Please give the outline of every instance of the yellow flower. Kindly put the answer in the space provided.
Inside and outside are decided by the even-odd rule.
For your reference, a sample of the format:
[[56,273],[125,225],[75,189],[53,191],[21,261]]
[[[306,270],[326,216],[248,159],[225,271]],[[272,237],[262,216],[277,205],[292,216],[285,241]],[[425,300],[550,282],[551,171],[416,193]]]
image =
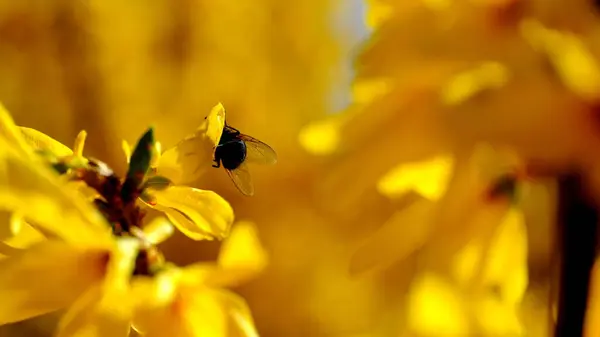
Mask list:
[[[110,235],[110,228],[97,210],[81,200],[74,190],[63,188],[59,183],[58,177],[45,167],[16,151],[6,142],[4,137],[0,137],[0,141],[3,145],[0,155],[0,196],[2,206],[26,219],[53,239],[29,245],[21,250],[1,260],[2,268],[0,275],[4,301],[0,311],[0,322],[4,324],[21,320],[63,308],[73,304],[81,295],[103,279],[106,272],[112,270],[115,263],[121,263],[117,252],[122,251],[130,256],[134,250],[125,248],[132,245],[115,245]],[[44,282],[39,282],[37,275],[45,275]]]
[[[94,336],[127,336],[130,328],[130,320],[134,306],[134,299],[130,293],[130,283],[139,253],[143,248],[140,241],[135,238],[127,237],[112,239],[106,231],[96,232],[96,242],[70,242],[50,240],[31,247],[0,261],[3,271],[0,276],[4,301],[0,309],[0,325],[18,321],[68,307],[67,311],[59,323],[57,336],[79,336],[85,332]],[[147,236],[162,239],[166,238],[159,232],[165,232],[164,227],[170,225],[163,220],[159,226],[148,226]],[[88,223],[60,223],[72,228],[87,227]],[[35,276],[41,274],[45,276],[44,282],[40,283]]]
[[[215,336],[228,336],[225,331],[211,328],[231,321],[232,327],[223,329],[237,329],[249,336],[256,335],[249,312],[242,299],[218,288],[222,286],[238,285],[262,270],[266,263],[266,255],[260,245],[253,225],[240,223],[224,246],[218,265],[200,264],[183,269],[180,275],[177,268],[166,266],[164,271],[156,273],[156,278],[145,276],[135,277],[133,273],[140,252],[145,248],[137,238],[126,237],[112,239],[108,224],[98,217],[98,211],[88,207],[80,211],[72,190],[65,190],[72,199],[62,204],[53,199],[27,199],[27,195],[35,195],[56,179],[42,168],[38,170],[9,147],[1,147],[6,151],[1,158],[3,177],[8,173],[5,168],[21,163],[15,172],[30,173],[27,181],[35,181],[40,184],[28,185],[26,190],[10,189],[15,179],[0,182],[0,200],[8,202],[9,209],[18,211],[48,232],[55,235],[53,239],[30,246],[1,260],[0,283],[5,301],[0,308],[0,324],[10,323],[69,307],[59,323],[57,336],[78,336],[83,334],[95,336],[127,336],[134,315],[144,322],[153,307],[147,306],[151,294],[130,289],[130,280],[150,281],[161,285],[171,273],[184,276],[170,279],[169,283],[188,299],[198,299],[200,304],[217,303],[222,306],[207,307],[215,310],[201,314],[208,319],[194,326],[195,331],[213,331]],[[145,227],[142,237],[151,244],[157,244],[172,232],[167,229],[168,223],[162,221],[159,225],[151,224]],[[148,333],[163,336],[162,332],[170,326],[152,328]],[[40,283],[35,275],[45,274],[45,281]],[[189,314],[196,314],[199,309],[191,307]],[[166,321],[173,326],[178,321]],[[58,186],[54,186],[58,192],[62,189]],[[201,305],[200,310],[208,308]]]
[[239,222],[233,229],[230,237],[225,241],[216,264],[200,263],[181,268],[171,267],[161,272],[153,279],[139,278],[133,285],[133,291],[137,294],[138,302],[134,318],[135,328],[146,336],[158,336],[191,337],[195,336],[218,337],[236,336],[253,337],[258,336],[249,309],[243,299],[222,287],[236,286],[246,281],[263,270],[266,264],[266,254],[259,243],[254,225],[246,222]]
[[[22,139],[18,128],[14,124],[11,117],[5,109],[0,109],[0,118],[3,122],[2,129],[4,133],[0,135],[0,141],[3,145],[0,154],[1,161],[0,170],[0,203],[5,211],[12,217],[10,221],[2,223],[4,233],[12,233],[16,241],[31,242],[39,242],[40,234],[31,230],[27,224],[31,224],[44,233],[61,237],[68,241],[84,242],[88,240],[95,241],[96,231],[103,231],[108,232],[104,220],[94,208],[79,198],[73,189],[67,188],[60,182],[57,175],[46,167],[34,156],[32,148]],[[81,226],[72,229],[67,226],[57,226],[56,222],[89,222],[89,227]],[[20,231],[25,229],[25,237],[17,238]],[[50,139],[49,146],[55,146],[57,142]],[[3,235],[4,241],[11,236]]]
[[[214,156],[214,150],[218,144],[225,122],[225,111],[222,105],[218,103],[193,135],[188,136],[174,147],[161,154],[160,145],[157,141],[154,151],[153,161],[151,165],[155,173],[150,175],[150,180],[155,176],[163,176],[169,178],[171,182],[162,180],[159,185],[148,184],[146,191],[147,196],[144,201],[146,205],[164,213],[177,228],[187,236],[195,240],[203,240],[222,239],[227,236],[234,217],[232,208],[227,201],[214,192],[178,185],[185,182],[193,182],[201,176],[203,171],[210,167]],[[123,140],[123,147],[128,163],[131,152],[130,146]]]
[[[12,323],[58,310],[68,308],[58,325],[56,336],[128,336],[132,319],[148,322],[148,315],[154,314],[159,297],[164,298],[164,285],[177,290],[167,306],[180,306],[180,295],[199,305],[191,308],[183,314],[206,317],[186,336],[194,336],[201,332],[212,332],[211,336],[226,336],[235,329],[247,336],[257,336],[248,308],[242,299],[222,289],[227,286],[236,286],[250,279],[265,267],[267,260],[266,254],[260,245],[254,224],[240,222],[224,246],[217,264],[201,263],[181,269],[168,264],[155,246],[173,233],[171,223],[159,217],[149,224],[139,224],[143,215],[107,197],[103,202],[106,209],[101,213],[89,204],[77,190],[65,187],[58,174],[47,166],[48,162],[55,164],[66,163],[68,171],[74,161],[92,166],[83,156],[84,132],[80,133],[73,151],[47,136],[33,129],[17,128],[6,111],[0,111],[4,122],[0,136],[0,198],[6,221],[2,225],[1,265],[0,284],[4,301],[0,308],[0,324]],[[204,235],[222,237],[228,234],[233,215],[230,205],[214,193],[169,184],[166,188],[157,187],[152,196],[160,205],[180,216],[170,216],[174,223],[187,225],[185,221],[206,224]],[[162,336],[165,330],[177,325],[178,316],[164,327],[152,327],[147,333]],[[122,223],[120,218],[111,218],[115,214],[134,215],[133,222]],[[225,232],[214,231],[209,225],[224,223]],[[161,293],[147,292],[149,286],[160,285]],[[35,152],[45,151],[46,157],[30,156]],[[219,304],[203,312],[207,303]],[[181,228],[197,235],[195,228]],[[144,139],[152,139],[152,131],[148,131]],[[40,282],[36,275],[45,276],[44,282]],[[96,193],[101,197],[105,196],[100,188]],[[104,174],[91,179],[103,179]],[[47,236],[47,241],[36,229]]]
[[[214,239],[221,239],[226,237],[234,218],[232,209],[228,202],[212,191],[206,191],[188,187],[173,185],[169,184],[149,185],[146,190],[152,199],[147,205],[165,213],[178,229],[193,240]],[[205,121],[194,134],[185,138],[180,144],[160,155],[160,143],[156,143],[157,147],[152,164],[156,169],[156,174],[160,175],[165,174],[171,178],[188,181],[196,179],[203,168],[210,167],[215,146],[217,145],[225,123],[225,113],[222,105],[218,104],[211,112]],[[87,164],[87,159],[83,156],[83,152],[86,136],[86,131],[80,132],[75,142],[73,151],[64,145],[48,136],[36,130],[21,127],[20,130],[27,147],[52,157],[47,159],[52,163],[60,162],[70,167],[79,167]],[[70,182],[74,187],[93,200],[98,194],[80,182]],[[127,155],[131,151],[128,144],[124,143],[124,149]],[[10,126],[7,121],[4,127],[8,130],[13,130],[16,126]],[[17,134],[14,139],[22,139]]]
[[[517,209],[512,208],[505,216],[493,235],[488,247],[480,246],[483,242],[474,240],[457,255],[454,264],[461,275],[462,280],[458,278],[450,279],[439,274],[424,272],[417,276],[411,287],[408,304],[408,325],[413,332],[423,336],[438,336],[441,330],[448,335],[515,336],[523,336],[523,327],[519,317],[519,306],[527,286],[527,241],[522,213]],[[483,264],[479,283],[474,286],[471,282],[464,283],[464,277],[475,278],[478,264]]]

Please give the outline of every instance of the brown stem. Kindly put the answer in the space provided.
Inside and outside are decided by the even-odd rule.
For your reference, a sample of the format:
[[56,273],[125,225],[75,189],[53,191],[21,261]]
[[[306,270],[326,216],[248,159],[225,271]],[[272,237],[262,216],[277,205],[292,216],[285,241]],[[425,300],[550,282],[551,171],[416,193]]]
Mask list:
[[583,335],[591,271],[594,263],[597,243],[598,225],[598,212],[590,199],[585,193],[580,175],[573,174],[559,178],[559,208],[558,221],[559,241],[561,252],[561,263],[558,317],[555,329],[555,337],[577,337]]

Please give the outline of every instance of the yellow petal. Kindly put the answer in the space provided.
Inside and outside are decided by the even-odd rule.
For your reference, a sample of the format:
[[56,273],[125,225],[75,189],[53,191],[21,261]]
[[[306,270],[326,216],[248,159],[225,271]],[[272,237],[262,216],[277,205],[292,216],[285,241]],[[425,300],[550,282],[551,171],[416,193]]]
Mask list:
[[552,63],[559,76],[562,81],[569,89],[583,98],[595,102],[600,96],[600,66],[597,61],[597,57],[590,52],[581,39],[574,34],[550,29],[543,26],[539,21],[527,20],[521,26],[521,31],[524,36],[533,47],[546,54]]
[[367,13],[366,22],[369,27],[374,28],[378,27],[392,16],[394,11],[391,5],[385,4],[381,1],[369,1],[369,9]]
[[382,194],[391,198],[401,196],[412,190],[431,200],[437,200],[444,194],[452,168],[452,160],[450,157],[442,156],[433,159],[415,163],[403,164],[395,168],[386,174],[377,184],[378,191]]
[[204,121],[193,134],[186,137],[174,147],[166,150],[161,156],[159,167],[157,169],[158,174],[167,177],[177,184],[186,184],[196,181],[212,164],[214,156],[214,151],[219,142],[225,123],[225,111],[223,106],[219,102],[211,111]]
[[421,336],[440,336],[440,332],[448,336],[470,336],[469,331],[466,308],[457,290],[444,280],[432,274],[424,274],[416,279],[409,293],[408,308],[408,324],[411,330]]
[[509,303],[519,303],[524,295],[527,287],[527,237],[524,216],[522,212],[517,208],[513,208],[509,210],[497,231],[489,250],[484,272],[484,282],[500,286],[502,297]]
[[229,291],[221,291],[221,300],[224,304],[229,323],[228,326],[227,336],[236,337],[259,337],[258,332],[257,332],[251,312],[245,300],[241,297]]
[[157,168],[159,165],[161,157],[162,150],[162,146],[160,142],[156,141],[152,149],[152,155],[150,165],[151,168]]
[[214,146],[218,145],[224,128],[226,119],[225,110],[224,106],[220,102],[214,106],[209,114],[206,119],[207,125],[207,129],[206,134],[210,141]]
[[183,140],[173,148],[169,149],[162,154],[159,167],[157,169],[157,174],[163,176],[167,177],[177,184],[186,184],[194,182],[200,177],[211,167],[213,158],[214,145],[205,134],[200,133],[189,137]]
[[85,130],[81,130],[83,131],[80,131],[76,138],[73,148],[73,152],[74,156],[81,157],[83,156],[83,152],[85,144],[85,141],[87,137],[87,133]]
[[268,257],[266,252],[260,242],[256,228],[254,224],[250,222],[238,222],[233,228],[231,234],[223,243],[218,260],[218,265],[226,275],[222,275],[219,277],[226,277],[227,281],[223,280],[213,280],[222,286],[226,286],[232,286],[237,285],[246,281],[264,270],[268,262]]
[[507,68],[503,65],[496,62],[486,62],[473,69],[461,73],[453,77],[442,89],[442,101],[448,105],[456,105],[462,103],[480,93],[486,90],[499,88],[507,83],[509,79],[509,73]]
[[0,151],[0,204],[5,209],[20,212],[24,218],[42,229],[71,242],[85,242],[102,245],[111,242],[109,227],[102,215],[86,200],[70,188],[65,188],[56,174],[45,167],[36,166],[34,162],[20,156],[12,149],[0,142],[3,147]]
[[129,283],[133,270],[139,246],[139,241],[132,239],[121,239],[112,253],[107,269],[104,281],[99,287],[94,287],[81,297],[62,318],[59,324],[57,337],[79,337],[128,336],[133,312],[133,301],[129,292]]
[[152,308],[140,307],[136,314],[135,325],[143,331],[145,336],[154,337],[162,337],[166,336],[175,337],[227,337],[227,318],[225,308],[221,299],[219,292],[208,288],[180,289],[180,293],[174,301],[163,307],[156,307]]
[[450,266],[452,275],[459,285],[468,286],[472,280],[476,277],[479,270],[483,252],[483,242],[479,238],[475,238],[459,251],[454,257]]
[[406,258],[426,243],[432,229],[431,218],[431,214],[434,210],[434,204],[428,200],[419,200],[405,209],[396,213],[361,247],[356,251],[351,260],[350,269],[351,273],[360,273],[376,267],[384,268],[395,262]]
[[126,140],[122,140],[121,146],[125,156],[127,164],[129,164],[131,155],[131,147],[127,141]]
[[391,89],[391,84],[388,80],[384,79],[372,79],[368,80],[362,80],[358,81],[353,85],[352,90],[352,96],[355,103],[362,104],[367,104],[385,96],[385,95],[390,93]]
[[518,316],[519,313],[518,306],[502,303],[496,298],[492,296],[487,296],[475,302],[474,307],[474,313],[483,335],[490,336],[515,336],[513,337],[523,336],[523,328]]
[[22,154],[28,155],[32,154],[31,148],[23,138],[21,132],[14,122],[11,115],[6,109],[3,104],[0,103],[0,137],[4,139],[7,143],[7,145],[12,146],[18,151]]
[[336,116],[323,121],[310,124],[302,129],[299,134],[298,137],[300,144],[310,153],[314,155],[327,155],[332,153],[338,149],[341,139],[339,130],[341,122],[340,118]]
[[42,151],[46,151],[51,153],[58,157],[65,157],[73,155],[73,151],[68,147],[47,135],[37,130],[25,127],[20,127],[20,131],[23,138],[29,146],[35,150]]
[[[106,336],[125,337],[129,336],[130,328],[130,323],[129,319],[124,319],[98,308],[98,304],[102,299],[102,287],[96,284],[75,302],[61,319],[55,335],[57,337],[102,337]],[[122,300],[124,306],[128,298],[124,297]]]
[[5,241],[5,240],[14,236],[17,234],[20,228],[19,227],[15,227],[11,221],[12,216],[12,212],[5,210],[0,210],[0,241]]
[[174,231],[173,225],[164,217],[156,217],[151,222],[144,226],[143,230],[145,238],[151,243],[155,245],[160,244],[172,235]]
[[224,337],[228,336],[227,331],[227,313],[219,295],[220,293],[211,289],[206,289],[202,291],[195,290],[195,291],[182,294],[184,296],[189,296],[189,300],[184,303],[184,310],[186,321],[193,333],[192,336],[203,337]]
[[[167,268],[151,278],[143,277],[134,278],[132,281],[132,285],[131,289],[133,298],[135,299],[137,308],[148,309],[152,309],[161,308],[170,305],[176,298],[179,288],[181,269],[174,267],[172,268]],[[142,330],[141,327],[136,327],[137,330]]]
[[102,279],[108,259],[107,251],[78,249],[61,242],[47,241],[33,247],[17,255],[0,260],[0,297],[2,301],[0,305],[0,324],[15,322],[63,308],[74,302],[88,288]]
[[23,249],[28,248],[35,244],[39,243],[46,240],[45,236],[37,230],[35,229],[23,219],[22,215],[18,213],[13,213],[10,218],[10,227],[14,229],[17,233],[12,237],[5,240],[4,243],[8,246],[15,249]]
[[164,212],[172,223],[183,233],[187,236],[195,240],[210,239],[216,238],[221,239],[228,235],[232,223],[234,218],[233,211],[229,203],[217,194],[211,191],[207,191],[183,186],[172,186],[162,190],[152,192],[157,204],[153,207],[160,211]]

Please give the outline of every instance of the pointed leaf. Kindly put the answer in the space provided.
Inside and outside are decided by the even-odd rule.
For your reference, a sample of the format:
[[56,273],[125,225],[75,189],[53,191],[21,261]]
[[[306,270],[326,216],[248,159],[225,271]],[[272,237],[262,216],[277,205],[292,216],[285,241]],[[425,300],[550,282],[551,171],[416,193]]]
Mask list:
[[144,135],[140,138],[131,156],[128,170],[126,175],[128,181],[132,181],[134,186],[141,187],[142,184],[150,168],[150,162],[151,164],[153,150],[155,143],[153,128],[149,128]]
[[144,189],[161,190],[163,190],[167,188],[173,184],[171,180],[169,178],[162,176],[153,176],[149,178],[148,178],[145,183],[144,185]]

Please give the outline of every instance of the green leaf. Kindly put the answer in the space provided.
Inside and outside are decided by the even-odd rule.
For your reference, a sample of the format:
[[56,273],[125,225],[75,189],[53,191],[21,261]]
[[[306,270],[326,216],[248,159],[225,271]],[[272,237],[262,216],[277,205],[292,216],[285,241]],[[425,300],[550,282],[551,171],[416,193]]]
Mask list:
[[172,185],[172,181],[168,178],[163,176],[160,176],[156,175],[158,176],[153,176],[146,180],[145,184],[143,189],[149,188],[155,190],[163,190],[167,188]]
[[137,188],[141,188],[148,172],[150,169],[150,164],[152,159],[153,149],[155,142],[153,129],[151,126],[139,140],[131,156],[130,162],[126,178],[126,184],[130,184],[136,186]]

